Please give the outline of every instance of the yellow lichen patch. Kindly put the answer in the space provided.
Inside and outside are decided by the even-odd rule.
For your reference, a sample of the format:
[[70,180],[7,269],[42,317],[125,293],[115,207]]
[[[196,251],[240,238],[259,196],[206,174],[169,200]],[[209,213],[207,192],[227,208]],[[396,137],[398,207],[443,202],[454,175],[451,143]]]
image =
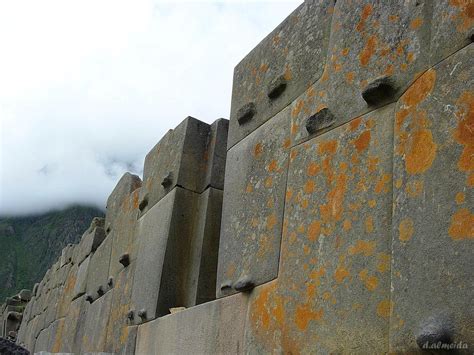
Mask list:
[[267,169],[269,172],[273,172],[277,171],[278,167],[278,165],[277,161],[273,159],[269,164],[267,167]]
[[321,233],[321,222],[319,221],[312,221],[308,228],[308,239],[312,241],[316,241]]
[[273,178],[270,176],[268,176],[265,180],[264,184],[266,188],[271,188],[273,185]]
[[393,303],[389,300],[384,300],[378,303],[376,311],[378,316],[383,317],[381,318],[389,319],[390,316],[392,311],[393,305]]
[[360,126],[362,120],[360,117],[351,121],[349,124],[350,131],[352,132],[356,131],[359,126]]
[[375,208],[377,203],[376,202],[374,199],[372,199],[368,201],[368,203],[369,207],[374,208]]
[[373,10],[373,6],[370,4],[366,4],[363,9],[361,14],[361,18],[359,22],[356,26],[356,30],[359,32],[361,32],[364,30],[366,22]]
[[343,230],[347,232],[348,231],[350,230],[352,226],[352,222],[348,219],[345,219],[343,223]]
[[254,149],[253,153],[256,158],[257,156],[257,158],[261,156],[263,152],[263,147],[261,143],[257,143],[254,148]]
[[468,172],[474,170],[474,94],[471,92],[464,92],[457,102],[458,110],[456,113],[459,122],[456,130],[454,136],[458,143],[464,146],[464,148],[458,162],[458,167],[461,171]]
[[305,184],[304,188],[304,192],[307,194],[310,194],[314,192],[315,188],[315,182],[312,180],[308,180]]
[[434,69],[430,69],[417,80],[408,89],[402,97],[402,101],[409,107],[414,106],[418,104],[424,100],[432,91],[435,85],[436,79],[436,72]]
[[399,227],[399,240],[403,242],[408,242],[412,237],[414,233],[414,224],[412,219],[410,218],[405,218],[400,222]]
[[246,192],[249,193],[253,192],[253,187],[251,183],[248,183],[246,187]]
[[369,256],[373,255],[374,251],[375,251],[376,243],[375,241],[370,241],[358,240],[355,245],[348,248],[348,254],[351,255],[363,254],[365,256]]
[[338,267],[335,271],[334,275],[334,279],[335,279],[337,283],[342,283],[345,279],[349,277],[350,275],[349,271],[344,267],[342,266],[338,266]]
[[421,174],[427,171],[431,166],[436,156],[437,148],[437,144],[433,140],[432,134],[430,130],[421,128],[411,133],[409,146],[405,158],[405,167],[407,172],[411,174]]
[[331,155],[335,154],[338,146],[338,142],[335,140],[331,140],[329,141],[321,142],[318,149],[320,154],[327,154]]
[[302,305],[297,305],[295,313],[295,323],[299,330],[303,331],[306,330],[310,321],[318,321],[322,319],[323,315],[323,310],[321,309],[317,310],[313,310],[310,305],[306,304]]
[[375,187],[375,191],[378,195],[379,194],[383,192],[385,193],[389,192],[389,188],[390,188],[389,182],[391,181],[391,175],[389,174],[383,174],[379,180],[377,182]]
[[307,171],[307,175],[310,176],[316,176],[320,170],[321,169],[319,165],[313,162],[311,162],[308,166]]
[[424,184],[423,180],[414,180],[409,182],[408,183],[405,189],[408,195],[413,198],[417,197],[423,192]]
[[418,17],[414,19],[410,22],[410,29],[415,30],[419,28],[423,23],[423,19],[419,17]]
[[474,215],[466,208],[462,208],[455,213],[452,217],[451,222],[449,229],[449,234],[452,239],[455,240],[474,239]]
[[341,220],[343,211],[343,206],[344,198],[347,187],[347,176],[342,174],[337,176],[336,186],[332,190],[328,192],[327,197],[327,203],[324,205],[320,205],[320,210],[323,221],[327,222],[331,220],[336,221]]
[[367,233],[373,233],[374,229],[374,225],[373,218],[372,216],[368,216],[365,221],[366,229]]
[[283,148],[288,149],[291,145],[291,140],[292,139],[288,138],[284,140],[283,144]]
[[275,214],[273,214],[269,216],[268,215],[266,224],[267,230],[271,230],[276,226],[277,222],[277,218]]
[[377,256],[377,271],[381,272],[379,273],[384,273],[390,270],[390,255],[383,253],[379,253]]
[[364,48],[361,52],[359,56],[360,64],[363,66],[367,66],[369,63],[371,58],[375,53],[378,42],[377,38],[374,34],[368,38],[368,39]]
[[455,200],[457,204],[461,204],[465,202],[465,194],[462,192],[458,192],[456,195]]
[[357,139],[354,140],[353,143],[358,152],[361,152],[365,150],[369,147],[371,138],[371,133],[369,130],[365,130],[367,131],[362,132]]

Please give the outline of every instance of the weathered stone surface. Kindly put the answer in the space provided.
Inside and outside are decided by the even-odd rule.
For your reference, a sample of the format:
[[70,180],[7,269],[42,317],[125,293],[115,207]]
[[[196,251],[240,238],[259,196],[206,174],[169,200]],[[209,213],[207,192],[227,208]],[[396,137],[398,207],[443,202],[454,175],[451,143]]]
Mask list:
[[87,290],[87,279],[89,267],[89,265],[91,257],[89,255],[78,267],[76,280],[72,296],[72,299],[74,299],[81,296],[85,294]]
[[31,291],[26,289],[22,289],[18,294],[18,296],[21,301],[26,302],[30,301],[32,296],[32,292]]
[[54,335],[54,340],[50,349],[51,352],[70,353],[76,354],[80,353],[86,321],[86,317],[88,304],[83,296],[71,302],[67,315],[59,325]]
[[114,228],[115,230],[114,225],[119,217],[119,215],[123,209],[123,204],[129,197],[131,193],[142,185],[141,179],[137,176],[127,172],[123,175],[110,195],[107,201],[105,223],[105,231],[107,236]]
[[[389,6],[385,3],[366,0],[351,1],[347,0],[336,1],[333,17],[328,58],[324,72],[320,80],[311,86],[292,103],[292,144],[299,143],[313,136],[308,133],[305,127],[307,118],[327,107],[334,115],[335,121],[331,127],[320,130],[315,134],[322,134],[330,129],[349,121],[389,102],[395,102],[398,98],[420,73],[429,66],[430,27],[433,1],[428,0],[408,1],[391,1]],[[382,77],[389,79],[393,89],[389,96],[382,95],[382,99],[369,103],[364,100],[362,94],[368,85]]]
[[97,300],[87,307],[86,321],[84,327],[84,334],[82,340],[81,353],[94,352],[102,352],[105,348],[105,346],[107,331],[106,331],[111,310],[112,298],[113,292],[109,291],[102,297]]
[[286,182],[289,152],[289,109],[285,109],[276,116],[253,132],[247,137],[229,150],[226,171],[222,220],[217,279],[217,297],[236,292],[229,287],[243,275],[249,276],[255,285],[269,281],[277,276],[283,214],[283,204]]
[[120,272],[115,279],[115,283],[113,291],[111,310],[109,319],[107,329],[101,330],[107,333],[105,346],[103,350],[109,353],[117,353],[119,349],[126,348],[129,341],[129,333],[132,322],[127,316],[128,313],[131,309],[131,300],[133,283],[133,279],[136,263],[132,263],[131,265]]
[[74,250],[74,248],[72,244],[68,244],[67,246],[62,249],[61,255],[59,261],[60,265],[58,266],[62,267],[71,262],[72,261],[72,257]]
[[276,281],[256,288],[251,294],[248,323],[246,333],[246,350],[251,353],[270,353],[274,352],[297,353],[384,353],[388,346],[388,333],[389,315],[386,308],[390,298],[390,244],[391,184],[394,105],[390,105],[324,134],[292,149],[286,194],[284,223],[279,277]]
[[473,249],[474,225],[473,205],[474,167],[473,161],[474,143],[473,127],[474,123],[474,45],[473,43],[423,74],[403,95],[397,105],[395,132],[394,181],[393,247],[390,347],[393,351],[407,352],[417,350],[416,338],[427,319],[440,317],[444,314],[452,318],[453,341],[462,341],[474,350],[474,332],[472,320],[474,316],[474,305],[471,298],[474,293],[474,277],[472,271],[474,267]]
[[43,351],[47,351],[49,348],[49,341],[51,333],[51,327],[48,327],[40,332],[35,342],[34,353],[40,352]]
[[136,341],[138,330],[138,326],[128,326],[123,332],[123,337],[125,341],[121,348],[115,353],[119,355],[124,355],[135,354],[136,346]]
[[210,125],[189,116],[173,130],[170,130],[146,156],[144,168],[144,185],[140,192],[140,209],[142,215],[175,187],[179,186],[201,194],[208,186],[222,189],[223,183],[223,174],[225,167],[228,121],[224,119],[220,119]]
[[109,275],[109,269],[111,253],[112,240],[111,236],[108,236],[91,256],[88,271],[86,286],[87,294],[91,296],[94,301],[101,296],[103,291],[104,293],[109,289],[108,283]]
[[[218,190],[209,189],[202,194],[197,194],[188,190],[176,187],[141,218],[138,223],[138,238],[140,242],[133,287],[132,302],[135,317],[133,321],[136,324],[169,313],[169,308],[180,306],[190,307],[198,303],[209,299],[214,288],[209,284],[209,280],[215,279],[215,271],[218,235],[220,223],[216,215],[220,207],[222,195]],[[137,317],[140,310],[146,313],[146,318]]]
[[[329,34],[333,8],[333,1],[322,1],[310,0],[300,6],[241,61],[234,70],[234,75],[228,148],[230,148],[284,108],[297,97],[321,76],[326,59]],[[250,105],[253,109],[251,115],[249,110]]]
[[69,310],[70,305],[72,300],[75,295],[75,288],[77,281],[78,272],[79,266],[76,264],[69,266],[69,272],[65,282],[62,288],[60,289],[58,306],[56,318],[62,318],[66,316]]
[[137,255],[136,230],[137,219],[139,210],[138,207],[139,195],[140,187],[123,198],[120,210],[116,212],[117,216],[115,222],[115,226],[109,236],[112,240],[111,259],[109,269],[109,276],[116,278],[121,270],[125,267],[120,262],[120,257],[125,254],[129,254],[129,263],[135,260]]
[[242,294],[238,294],[207,303],[170,315],[165,316],[139,326],[138,330],[136,354],[239,354],[244,353],[243,342],[245,320],[248,296]]
[[434,65],[458,50],[469,44],[472,40],[474,25],[474,6],[471,0],[438,0],[433,2],[433,18],[431,26],[431,33],[430,64]]
[[81,241],[79,245],[75,250],[77,251],[77,256],[75,256],[77,265],[79,264],[88,257],[91,253],[95,252],[100,245],[102,243],[106,236],[104,228],[100,227],[95,227],[91,232],[87,232],[82,236]]

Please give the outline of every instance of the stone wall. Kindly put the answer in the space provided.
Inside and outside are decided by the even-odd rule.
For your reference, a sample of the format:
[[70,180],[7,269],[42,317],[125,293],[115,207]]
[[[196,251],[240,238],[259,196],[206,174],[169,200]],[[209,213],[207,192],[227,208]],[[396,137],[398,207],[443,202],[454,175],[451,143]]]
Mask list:
[[457,344],[461,353],[471,353],[474,348],[474,230],[473,199],[474,175],[474,44],[474,2],[466,0],[305,1],[235,67],[230,121],[220,119],[210,126],[190,117],[166,134],[146,157],[143,182],[137,176],[125,174],[108,199],[105,220],[95,219],[79,244],[69,246],[34,291],[19,327],[17,341],[33,352],[160,354],[301,353],[417,353],[424,344]]

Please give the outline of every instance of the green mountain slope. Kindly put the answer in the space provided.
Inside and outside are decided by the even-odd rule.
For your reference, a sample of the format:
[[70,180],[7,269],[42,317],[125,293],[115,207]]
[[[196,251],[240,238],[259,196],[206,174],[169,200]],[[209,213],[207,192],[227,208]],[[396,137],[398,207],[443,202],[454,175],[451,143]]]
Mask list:
[[48,268],[54,263],[59,256],[63,247],[70,243],[78,243],[84,231],[88,228],[93,217],[98,216],[103,216],[103,212],[97,208],[80,206],[73,206],[63,210],[49,212],[41,215],[22,217],[0,217],[0,303],[7,297],[16,293],[23,288],[32,289],[34,283],[39,282]]

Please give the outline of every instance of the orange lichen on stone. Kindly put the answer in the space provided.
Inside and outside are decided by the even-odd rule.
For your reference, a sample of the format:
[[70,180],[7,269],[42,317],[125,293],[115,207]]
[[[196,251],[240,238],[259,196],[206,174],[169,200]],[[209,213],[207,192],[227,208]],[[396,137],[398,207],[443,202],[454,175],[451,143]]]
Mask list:
[[465,202],[465,194],[462,192],[458,192],[455,197],[455,200],[457,204],[461,204]]
[[423,128],[413,131],[409,138],[410,143],[405,155],[405,166],[408,173],[413,174],[422,174],[430,168],[436,156],[437,148],[437,144],[434,142],[431,130]]
[[463,208],[454,213],[451,219],[451,224],[448,231],[451,238],[455,240],[474,239],[474,215],[467,208]]
[[402,97],[402,101],[409,107],[414,106],[418,104],[424,100],[432,91],[435,85],[436,79],[436,72],[434,69],[430,69],[417,80],[410,86]]
[[275,172],[278,168],[278,164],[276,160],[272,160],[268,166],[267,168],[269,172]]
[[361,14],[361,18],[359,22],[356,26],[356,30],[359,32],[361,32],[364,30],[366,22],[368,18],[371,14],[373,10],[373,6],[370,4],[366,4],[363,9]]
[[346,219],[345,221],[344,219],[343,225],[343,229],[344,231],[348,231],[350,230],[352,226],[352,222],[348,219]]
[[355,245],[348,248],[348,254],[351,255],[363,254],[365,256],[369,256],[373,255],[374,251],[375,251],[376,243],[375,241],[370,241],[358,240]]
[[315,188],[315,182],[312,180],[308,180],[305,184],[304,188],[304,192],[307,194],[310,194],[314,192]]
[[423,19],[419,17],[418,17],[414,19],[410,22],[410,29],[415,30],[419,28],[423,23]]
[[311,162],[308,166],[307,171],[307,175],[310,176],[316,176],[321,169],[319,165],[314,162]]
[[321,222],[319,221],[312,221],[308,228],[308,239],[312,241],[316,241],[321,233]]
[[335,271],[334,275],[334,279],[335,279],[337,283],[341,283],[345,280],[344,279],[349,277],[350,275],[349,271],[344,267],[343,266],[339,266]]
[[464,146],[463,151],[458,161],[458,166],[459,170],[466,172],[474,171],[474,94],[468,91],[462,94],[457,102],[458,109],[455,114],[459,120],[457,128],[454,134],[455,141]]
[[414,224],[412,219],[410,218],[405,218],[400,222],[399,227],[399,240],[403,242],[408,242],[412,237],[414,233]]
[[405,189],[408,195],[413,198],[417,197],[423,192],[424,184],[423,180],[416,180],[408,182]]
[[467,0],[450,0],[449,3],[450,5],[459,9],[459,13],[457,17],[459,20],[457,27],[458,32],[464,32],[471,28],[474,22],[474,2]]
[[263,147],[261,143],[257,143],[254,148],[254,152],[253,152],[255,157],[260,157],[263,152]]
[[373,218],[372,216],[368,216],[365,221],[366,229],[367,233],[373,233],[374,229],[374,225]]
[[367,66],[369,63],[371,58],[375,53],[378,42],[377,38],[374,34],[368,38],[366,45],[359,55],[360,63],[363,66]]
[[320,321],[323,316],[323,310],[321,309],[317,310],[313,310],[310,305],[307,304],[303,305],[297,305],[295,313],[295,323],[299,330],[303,331],[306,330],[308,325],[310,321]]
[[265,180],[264,184],[266,188],[271,188],[273,185],[273,178],[270,176],[268,176]]
[[347,176],[342,174],[337,176],[336,186],[330,191],[328,193],[326,197],[328,202],[324,205],[321,205],[320,208],[321,215],[324,221],[327,222],[331,220],[338,221],[342,219],[343,206],[344,198],[347,187]]
[[285,139],[285,140],[283,144],[283,148],[288,149],[291,145],[291,140],[292,139],[289,138]]
[[268,217],[267,218],[267,222],[266,226],[268,230],[271,230],[276,226],[277,222],[277,218],[275,214],[273,214]]
[[368,129],[360,134],[358,138],[353,141],[354,145],[358,152],[361,152],[367,149],[370,144],[371,137],[371,133]]
[[383,317],[381,318],[389,319],[390,316],[392,311],[393,306],[393,302],[392,302],[389,300],[384,300],[378,303],[376,311],[378,316]]
[[375,193],[379,194],[383,192],[387,193],[389,190],[389,182],[391,181],[391,177],[390,174],[383,174],[381,178],[377,181],[375,188]]
[[335,154],[336,150],[337,150],[338,142],[335,140],[329,140],[331,141],[321,142],[319,145],[319,153],[322,154]]
[[377,270],[381,273],[388,272],[386,271],[390,270],[390,255],[383,253],[379,253],[377,256]]

